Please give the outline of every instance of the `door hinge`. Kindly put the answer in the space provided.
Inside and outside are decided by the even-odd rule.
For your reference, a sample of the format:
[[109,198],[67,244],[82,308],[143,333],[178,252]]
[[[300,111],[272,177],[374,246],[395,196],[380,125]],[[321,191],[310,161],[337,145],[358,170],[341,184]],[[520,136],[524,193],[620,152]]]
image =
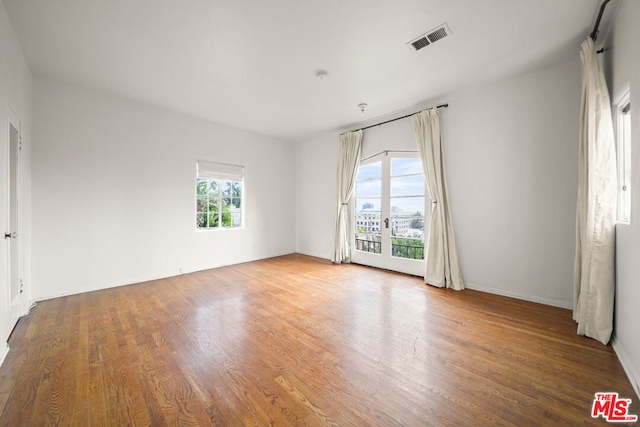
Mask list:
[[23,280],[21,279],[19,279],[19,293],[23,293]]

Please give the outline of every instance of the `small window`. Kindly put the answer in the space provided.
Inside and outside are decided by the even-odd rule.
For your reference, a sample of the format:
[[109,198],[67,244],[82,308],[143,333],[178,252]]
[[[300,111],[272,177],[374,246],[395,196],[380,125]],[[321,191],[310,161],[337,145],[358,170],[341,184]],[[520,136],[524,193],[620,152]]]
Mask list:
[[197,165],[196,188],[196,229],[240,228],[243,224],[243,190],[244,168],[241,166],[199,161]]
[[631,175],[630,171],[631,163],[631,111],[630,94],[628,91],[621,99],[616,108],[617,124],[617,157],[618,179],[618,197],[617,218],[620,223],[630,223],[631,197]]

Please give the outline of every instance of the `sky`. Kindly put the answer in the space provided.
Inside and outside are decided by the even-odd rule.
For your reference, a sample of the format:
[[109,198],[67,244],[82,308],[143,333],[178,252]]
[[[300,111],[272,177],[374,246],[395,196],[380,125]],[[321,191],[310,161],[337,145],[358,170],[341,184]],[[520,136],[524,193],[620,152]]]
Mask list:
[[[421,160],[417,158],[392,158],[390,164],[390,176],[389,180],[390,190],[390,205],[406,212],[424,212],[425,208],[424,203],[425,185]],[[382,161],[362,165],[358,170],[356,186],[356,209],[360,211],[365,203],[373,204],[373,210],[381,210],[382,187],[383,183],[382,174]]]

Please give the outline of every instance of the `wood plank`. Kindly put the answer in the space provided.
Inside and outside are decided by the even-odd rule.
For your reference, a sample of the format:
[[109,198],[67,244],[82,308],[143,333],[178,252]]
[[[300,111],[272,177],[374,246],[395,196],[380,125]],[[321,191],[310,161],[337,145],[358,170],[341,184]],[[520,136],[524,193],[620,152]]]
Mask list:
[[578,335],[568,310],[468,290],[459,292],[425,286],[419,278],[353,265],[333,265],[328,261],[301,255],[290,255],[138,284],[40,302],[27,317],[21,319],[10,339],[11,351],[0,371],[0,425],[307,425],[318,426],[347,425],[388,426],[417,425],[604,425],[604,420],[589,416],[595,392],[614,391],[633,401],[630,413],[640,414],[640,405],[611,347]]

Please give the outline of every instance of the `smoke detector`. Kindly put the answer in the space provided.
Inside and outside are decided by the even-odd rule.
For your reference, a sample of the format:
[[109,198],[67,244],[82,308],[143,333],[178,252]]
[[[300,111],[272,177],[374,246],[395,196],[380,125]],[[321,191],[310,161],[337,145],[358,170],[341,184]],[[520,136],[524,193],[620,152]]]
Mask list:
[[406,43],[412,50],[417,51],[438,41],[452,34],[450,29],[448,25],[445,23],[421,35]]

